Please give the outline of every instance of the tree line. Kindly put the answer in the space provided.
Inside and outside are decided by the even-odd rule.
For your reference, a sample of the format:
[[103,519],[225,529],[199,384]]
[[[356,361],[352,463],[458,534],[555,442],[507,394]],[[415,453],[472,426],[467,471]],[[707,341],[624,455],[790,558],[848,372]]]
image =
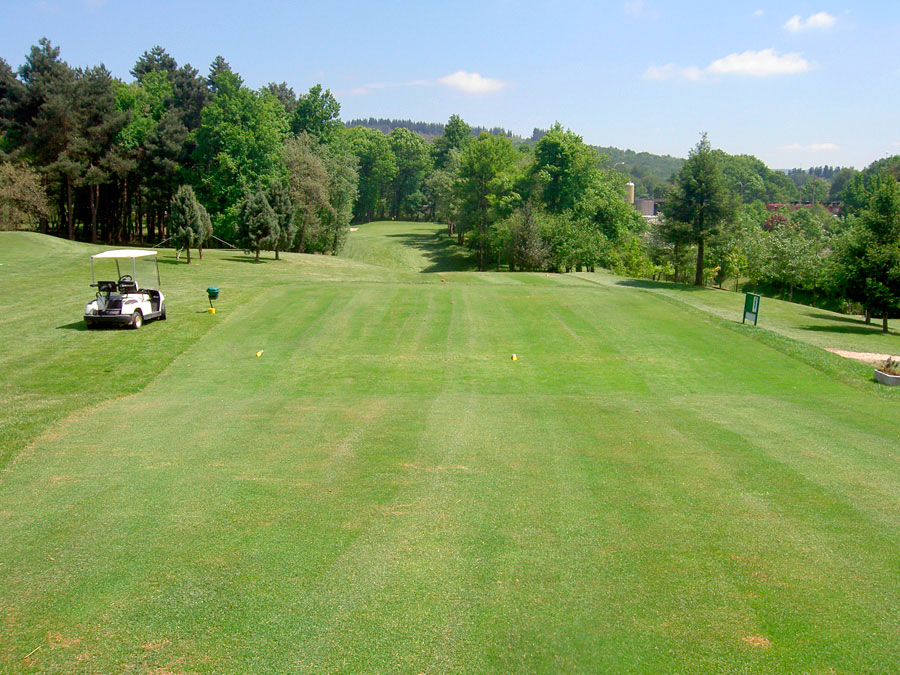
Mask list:
[[[839,216],[825,209],[821,204],[794,205],[773,209],[759,199],[747,202],[748,194],[734,191],[735,166],[755,165],[749,158],[733,158],[713,149],[704,135],[675,179],[660,217],[646,240],[652,274],[684,280],[691,263],[688,257],[695,256],[693,284],[722,283],[732,277],[736,289],[743,280],[748,287],[778,291],[791,301],[798,291],[804,293],[808,302],[823,301],[838,310],[865,312],[867,322],[872,315],[882,318],[882,331],[888,332],[888,318],[900,308],[900,183],[896,180],[900,162],[880,160],[861,172],[851,172],[841,189],[842,210]],[[845,169],[839,169],[832,176],[847,175]],[[808,172],[817,180],[823,180],[813,171]]]
[[[356,198],[357,162],[342,132],[338,102],[318,84],[299,96],[285,83],[271,83],[256,91],[248,88],[221,55],[213,61],[205,77],[189,64],[181,65],[159,45],[142,54],[131,71],[134,81],[126,83],[113,77],[105,67],[73,68],[61,58],[59,48],[42,38],[16,72],[0,58],[0,217],[4,226],[29,223],[46,233],[89,241],[158,243],[170,240],[179,246],[202,245],[212,236],[256,250],[256,245],[272,249],[334,253],[341,247]],[[260,204],[259,197],[288,200],[292,220],[264,237],[248,231],[246,204]]]
[[[298,96],[285,81],[250,90],[222,57],[213,60],[205,77],[189,64],[180,65],[160,46],[143,53],[132,68],[132,83],[115,79],[104,66],[73,68],[60,58],[60,50],[45,39],[34,45],[17,71],[0,59],[0,226],[25,223],[60,236],[113,243],[169,241],[188,252],[211,245],[211,238],[234,243],[259,257],[260,251],[339,252],[351,223],[387,219],[433,220],[446,224],[446,236],[471,249],[480,268],[569,272],[603,267],[632,276],[723,285],[727,280],[845,309],[859,308],[886,321],[897,305],[896,177],[900,176],[900,156],[879,160],[863,171],[830,166],[790,172],[774,171],[752,155],[729,155],[712,148],[705,136],[685,161],[667,157],[651,167],[654,156],[612,149],[603,154],[561,124],[534,131],[532,140],[476,130],[454,114],[432,141],[402,125],[385,132],[364,125],[344,126],[337,99],[319,84]],[[625,200],[625,181],[636,182],[636,196],[654,196],[661,202],[662,216],[648,222]],[[825,201],[841,203],[840,217],[822,207]]]

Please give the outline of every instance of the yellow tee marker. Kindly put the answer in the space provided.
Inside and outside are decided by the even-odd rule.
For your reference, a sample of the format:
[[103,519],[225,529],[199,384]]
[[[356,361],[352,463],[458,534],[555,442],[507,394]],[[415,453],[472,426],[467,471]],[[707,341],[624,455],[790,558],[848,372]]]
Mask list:
[[256,352],[256,357],[259,358],[263,355],[264,351],[265,350],[260,350]]
[[518,359],[516,353],[512,354],[511,359],[513,361],[517,361]]

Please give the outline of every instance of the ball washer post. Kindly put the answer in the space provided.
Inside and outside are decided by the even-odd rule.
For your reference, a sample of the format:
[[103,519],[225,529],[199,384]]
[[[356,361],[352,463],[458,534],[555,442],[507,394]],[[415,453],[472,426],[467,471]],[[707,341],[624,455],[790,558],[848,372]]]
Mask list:
[[210,306],[207,312],[210,314],[215,314],[216,311],[213,305],[213,300],[217,300],[219,296],[220,289],[216,286],[209,286],[207,290]]

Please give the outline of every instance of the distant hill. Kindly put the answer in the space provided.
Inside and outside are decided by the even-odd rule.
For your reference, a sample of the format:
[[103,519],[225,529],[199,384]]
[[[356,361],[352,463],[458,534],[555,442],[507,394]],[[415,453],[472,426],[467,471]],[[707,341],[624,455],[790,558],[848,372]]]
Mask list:
[[[629,175],[636,185],[636,196],[658,196],[663,183],[669,180],[683,165],[684,159],[666,155],[657,155],[646,152],[636,152],[630,149],[624,150],[614,147],[605,147],[593,146],[601,153],[608,157],[607,166]],[[428,141],[432,141],[443,134],[445,124],[441,123],[369,117],[353,119],[344,123],[348,128],[358,126],[377,129],[388,135],[394,128],[406,128],[419,134]],[[472,127],[472,134],[476,136],[485,131],[492,134],[505,136],[511,139],[514,144],[533,146],[546,134],[548,130],[535,128],[530,138],[523,137],[501,127]]]
[[[445,124],[441,123],[426,122],[398,119],[376,118],[371,117],[366,119],[360,118],[345,122],[345,126],[349,128],[359,126],[376,129],[388,134],[396,128],[406,128],[419,134],[427,140],[431,141],[443,134]],[[501,135],[516,140],[525,140],[511,132],[500,127],[487,128],[483,127],[472,127],[472,135],[476,136],[485,131],[494,135]]]

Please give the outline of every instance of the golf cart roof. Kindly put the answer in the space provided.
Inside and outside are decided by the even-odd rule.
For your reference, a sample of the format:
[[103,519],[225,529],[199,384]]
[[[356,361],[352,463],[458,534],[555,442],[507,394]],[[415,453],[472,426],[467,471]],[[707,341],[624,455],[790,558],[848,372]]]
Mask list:
[[105,251],[90,257],[93,259],[132,259],[140,257],[153,256],[157,256],[157,251],[153,250],[127,249],[122,249],[118,250],[113,250]]

